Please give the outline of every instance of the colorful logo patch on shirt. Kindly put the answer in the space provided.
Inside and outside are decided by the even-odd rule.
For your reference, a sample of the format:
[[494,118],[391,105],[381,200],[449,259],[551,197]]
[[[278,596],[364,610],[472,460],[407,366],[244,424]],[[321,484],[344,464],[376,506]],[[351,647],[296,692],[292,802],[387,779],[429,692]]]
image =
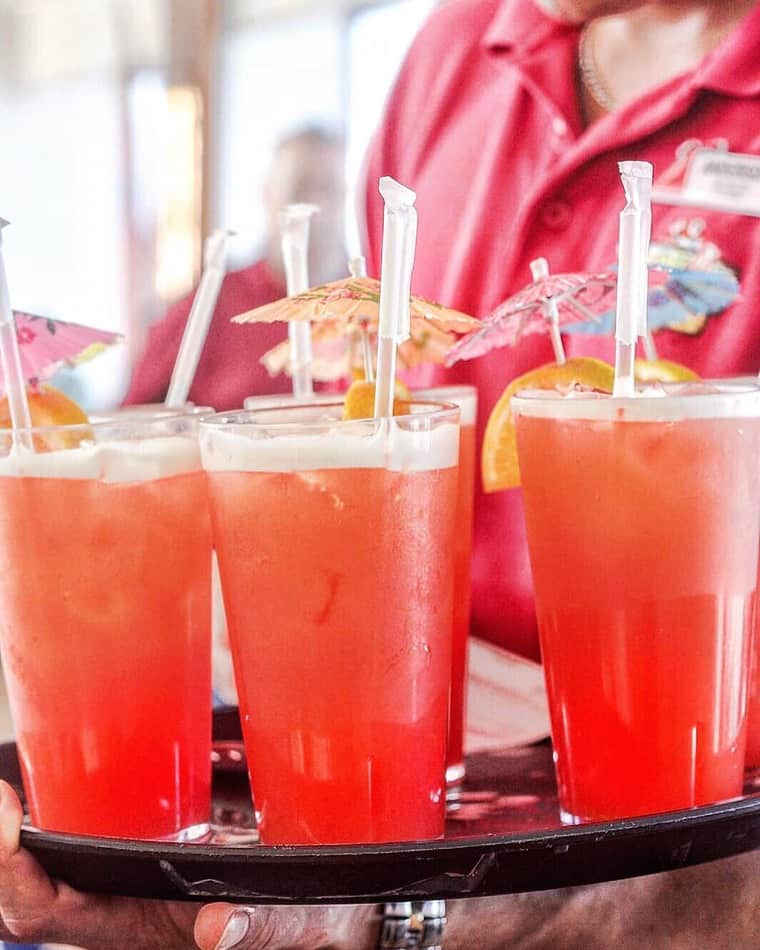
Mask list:
[[[734,271],[723,262],[720,248],[704,238],[705,223],[700,218],[689,221],[680,220],[670,225],[667,235],[651,242],[649,260],[651,276],[648,298],[648,325],[651,332],[666,329],[690,335],[696,335],[703,329],[707,319],[724,311],[739,295],[740,285]],[[563,328],[563,332],[603,335],[614,333],[615,312],[611,311],[601,315],[597,321],[577,324]]]

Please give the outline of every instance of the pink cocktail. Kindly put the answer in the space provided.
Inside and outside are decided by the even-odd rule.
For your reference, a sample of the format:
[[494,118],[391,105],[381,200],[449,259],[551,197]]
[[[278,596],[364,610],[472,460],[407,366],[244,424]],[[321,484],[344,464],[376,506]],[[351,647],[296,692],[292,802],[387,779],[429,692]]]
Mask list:
[[678,809],[736,797],[742,793],[749,665],[757,572],[760,513],[760,389],[709,387],[679,388],[626,400],[591,394],[526,393],[513,398],[528,537],[563,817],[565,821],[600,820]]
[[439,837],[444,830],[445,758],[451,655],[452,547],[457,486],[458,410],[419,405],[411,415],[385,420],[339,421],[342,406],[295,406],[214,417],[202,424],[202,452],[209,478],[214,539],[218,555],[248,762],[262,841],[269,844],[373,842]]
[[[65,429],[71,448],[33,453],[16,446],[0,458],[0,610],[3,616],[0,644],[30,815],[34,825],[48,830],[108,836],[158,838],[191,836],[207,828],[210,804],[210,533],[205,476],[201,468],[194,420],[174,417],[158,422],[105,424]],[[34,434],[38,447],[48,438],[45,429]]]

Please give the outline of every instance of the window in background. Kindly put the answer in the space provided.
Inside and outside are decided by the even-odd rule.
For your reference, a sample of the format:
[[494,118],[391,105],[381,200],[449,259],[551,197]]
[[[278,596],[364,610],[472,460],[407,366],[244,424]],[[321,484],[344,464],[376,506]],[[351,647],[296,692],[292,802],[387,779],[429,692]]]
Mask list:
[[216,225],[241,232],[231,245],[233,267],[250,262],[263,245],[265,224],[261,196],[266,171],[277,139],[299,127],[312,124],[344,127],[347,138],[347,250],[351,256],[359,252],[359,232],[356,219],[356,189],[363,156],[382,115],[383,105],[405,54],[420,25],[434,5],[434,0],[402,0],[378,4],[344,17],[333,13],[260,22],[224,35],[220,59],[217,117]]
[[344,69],[343,44],[344,19],[332,12],[317,16],[281,19],[263,22],[225,34],[222,41],[217,102],[216,226],[234,229],[240,235],[230,243],[230,254],[232,267],[243,266],[260,253],[265,239],[265,220],[262,199],[262,189],[275,144],[284,135],[310,124],[342,125]]
[[[2,215],[12,222],[4,236],[4,253],[12,302],[16,309],[115,330],[124,330],[124,275],[120,227],[123,201],[118,91],[115,83],[86,79],[8,91],[0,99],[0,127],[4,147],[0,151],[0,180],[2,187]],[[110,363],[110,379],[119,387],[113,371],[127,372],[116,352],[102,358]]]

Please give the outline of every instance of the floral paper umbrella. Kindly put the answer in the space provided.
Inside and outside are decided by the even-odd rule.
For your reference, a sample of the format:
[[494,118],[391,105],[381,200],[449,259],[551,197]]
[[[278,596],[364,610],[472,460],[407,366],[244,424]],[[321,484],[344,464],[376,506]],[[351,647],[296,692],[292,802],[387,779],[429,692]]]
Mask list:
[[14,317],[23,375],[31,383],[48,378],[64,365],[75,366],[88,361],[123,339],[119,334],[22,312],[14,311]]
[[481,327],[459,341],[447,355],[446,364],[451,365],[457,361],[476,358],[496,348],[516,345],[522,336],[534,333],[551,334],[557,362],[565,360],[558,332],[571,324],[594,320],[614,305],[617,279],[614,273],[588,274],[582,273],[550,274],[545,259],[540,258],[530,263],[534,281],[502,303],[484,319]]
[[[313,379],[319,382],[335,382],[350,376],[353,369],[362,366],[361,334],[364,329],[359,321],[347,325],[335,320],[323,320],[314,326],[312,333],[312,360],[311,367]],[[398,347],[397,356],[398,364],[401,369],[407,370],[424,363],[443,364],[447,356],[457,339],[455,335],[439,328],[431,322],[418,320],[411,323],[411,337]],[[291,374],[289,341],[285,340],[264,354],[260,361],[271,375]],[[376,346],[376,335],[371,328],[367,332],[373,351]]]
[[[380,281],[367,277],[350,277],[312,288],[296,296],[283,298],[234,317],[233,321],[239,323],[307,320],[316,323],[326,320],[332,320],[339,323],[359,325],[367,320],[373,330],[377,323],[380,294]],[[478,320],[460,312],[413,295],[410,299],[411,321],[423,321],[441,330],[462,333],[468,332],[481,325]]]
[[[315,287],[295,296],[281,299],[234,317],[232,322],[245,323],[304,320],[312,322],[312,376],[319,381],[332,381],[349,375],[352,364],[352,350],[364,339],[372,338],[376,333],[379,315],[380,281],[363,276],[353,276],[348,278]],[[410,297],[410,338],[398,346],[399,366],[410,368],[424,362],[443,363],[458,334],[470,332],[479,327],[480,321],[465,314],[417,296]],[[290,352],[287,340],[263,356],[262,361],[272,375],[289,371]]]

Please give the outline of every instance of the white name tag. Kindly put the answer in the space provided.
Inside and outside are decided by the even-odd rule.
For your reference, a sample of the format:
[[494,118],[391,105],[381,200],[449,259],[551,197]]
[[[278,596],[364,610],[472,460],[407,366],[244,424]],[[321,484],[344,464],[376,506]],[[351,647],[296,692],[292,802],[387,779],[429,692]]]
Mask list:
[[703,201],[705,205],[752,215],[760,214],[760,156],[736,153],[712,149],[697,149],[689,162],[683,190],[685,194]]

